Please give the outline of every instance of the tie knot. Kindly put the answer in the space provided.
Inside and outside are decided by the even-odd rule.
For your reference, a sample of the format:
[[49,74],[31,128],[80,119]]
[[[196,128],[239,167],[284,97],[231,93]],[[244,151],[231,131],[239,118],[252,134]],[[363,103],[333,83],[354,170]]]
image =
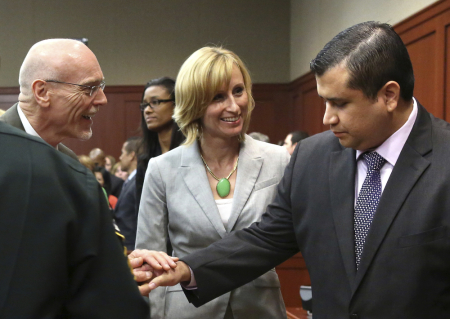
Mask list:
[[367,164],[370,171],[379,170],[380,170],[386,161],[383,157],[376,152],[372,152],[368,153],[362,154]]

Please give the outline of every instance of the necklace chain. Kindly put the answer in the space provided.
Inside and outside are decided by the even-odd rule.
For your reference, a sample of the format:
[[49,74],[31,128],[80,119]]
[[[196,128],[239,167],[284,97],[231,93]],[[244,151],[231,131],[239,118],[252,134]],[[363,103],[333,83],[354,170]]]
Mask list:
[[[209,173],[218,181],[220,180],[219,178],[215,176],[215,175],[211,170],[204,159],[202,155],[200,154],[202,160]],[[231,176],[236,170],[238,165],[239,157],[238,157],[235,164],[233,169],[230,173],[226,178],[228,180]]]

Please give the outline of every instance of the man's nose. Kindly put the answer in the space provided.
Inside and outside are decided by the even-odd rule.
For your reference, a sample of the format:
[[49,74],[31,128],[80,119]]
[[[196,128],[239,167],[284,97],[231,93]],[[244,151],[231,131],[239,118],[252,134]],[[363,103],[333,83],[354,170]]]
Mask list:
[[332,107],[327,103],[326,102],[326,106],[325,113],[323,119],[323,124],[326,125],[333,125],[338,123],[338,118],[336,113],[334,112]]

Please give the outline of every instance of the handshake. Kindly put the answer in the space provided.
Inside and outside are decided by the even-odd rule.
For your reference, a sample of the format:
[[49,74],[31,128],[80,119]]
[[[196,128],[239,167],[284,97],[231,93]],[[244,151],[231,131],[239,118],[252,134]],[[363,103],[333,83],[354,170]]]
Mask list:
[[136,282],[138,283],[140,292],[143,296],[148,295],[150,291],[160,286],[173,286],[181,282],[188,284],[191,280],[191,272],[189,267],[184,262],[179,261],[178,257],[172,257],[163,252],[135,249],[128,257],[129,262],[133,270]]

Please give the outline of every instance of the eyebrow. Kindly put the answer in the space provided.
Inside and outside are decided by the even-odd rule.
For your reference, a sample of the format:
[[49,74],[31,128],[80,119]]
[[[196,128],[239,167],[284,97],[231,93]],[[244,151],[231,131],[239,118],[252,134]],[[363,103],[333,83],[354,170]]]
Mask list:
[[[81,83],[81,85],[91,86],[95,86],[100,84],[100,83],[105,81],[105,78],[104,78],[100,80],[96,79],[98,80],[91,80],[84,83]],[[96,84],[97,83],[99,84]]]
[[344,98],[333,98],[335,97],[326,98],[320,95],[319,96],[319,97],[325,100],[335,102],[342,102],[347,100]]

